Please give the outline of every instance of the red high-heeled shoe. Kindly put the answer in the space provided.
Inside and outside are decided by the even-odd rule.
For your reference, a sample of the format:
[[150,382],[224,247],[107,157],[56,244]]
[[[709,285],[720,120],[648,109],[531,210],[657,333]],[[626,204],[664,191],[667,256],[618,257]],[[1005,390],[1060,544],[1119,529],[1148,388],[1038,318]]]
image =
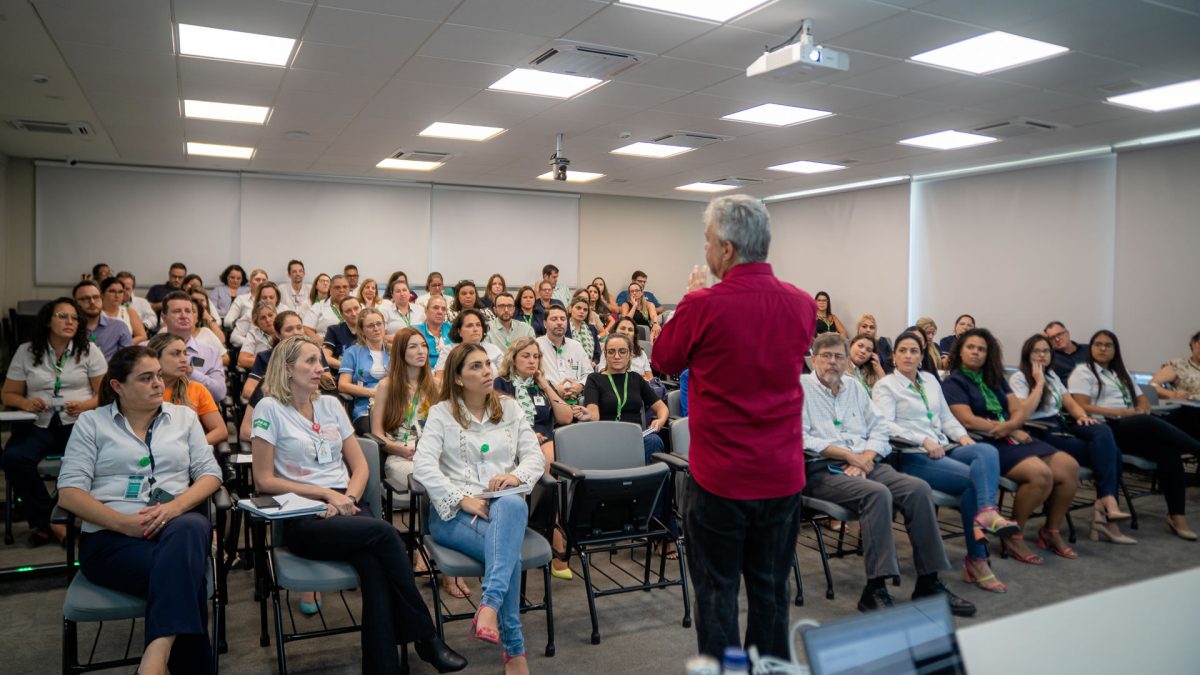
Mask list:
[[499,631],[497,629],[485,627],[480,627],[478,624],[479,613],[487,606],[481,604],[471,622],[469,637],[493,644],[500,645],[500,639]]
[[1038,530],[1038,537],[1036,543],[1038,548],[1049,551],[1064,558],[1073,560],[1077,559],[1078,555],[1071,547],[1064,544],[1061,547],[1052,540],[1049,536],[1050,533],[1057,534],[1061,537],[1061,533],[1051,528],[1043,527]]

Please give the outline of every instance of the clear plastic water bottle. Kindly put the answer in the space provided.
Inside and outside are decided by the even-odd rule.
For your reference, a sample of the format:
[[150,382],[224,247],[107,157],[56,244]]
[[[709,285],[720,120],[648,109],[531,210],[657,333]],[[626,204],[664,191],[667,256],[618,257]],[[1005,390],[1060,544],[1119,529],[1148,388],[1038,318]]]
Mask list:
[[688,659],[685,664],[685,675],[721,675],[721,668],[720,664],[715,658],[705,655],[699,655]]
[[738,647],[727,647],[724,652],[722,664],[722,675],[749,675],[749,658],[745,650]]

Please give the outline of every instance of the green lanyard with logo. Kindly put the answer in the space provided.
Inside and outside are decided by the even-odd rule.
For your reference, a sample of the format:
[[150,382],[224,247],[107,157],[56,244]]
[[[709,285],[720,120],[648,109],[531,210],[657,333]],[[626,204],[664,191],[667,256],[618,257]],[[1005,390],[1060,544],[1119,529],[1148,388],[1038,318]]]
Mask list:
[[1129,390],[1126,387],[1121,381],[1113,376],[1109,370],[1102,370],[1101,374],[1119,389],[1125,406],[1127,408],[1132,406]]
[[909,389],[917,392],[920,396],[926,411],[926,416],[931,426],[936,429],[938,427],[934,422],[934,414],[931,409],[927,396],[924,390],[923,382],[921,381],[919,371],[917,375],[916,385],[909,383]]
[[330,302],[330,308],[339,322],[346,322],[342,314],[339,309]]
[[62,386],[62,374],[64,370],[66,361],[69,355],[68,351],[64,349],[64,351],[57,361],[58,362],[51,362],[55,373],[55,379],[53,393],[55,397],[59,397]]
[[410,408],[405,424],[405,429],[402,442],[408,443],[410,433],[414,428],[415,419],[419,402],[420,391],[418,389],[414,391],[411,403]]
[[625,372],[625,377],[623,389],[623,393],[618,393],[616,385],[611,373],[610,372],[607,376],[614,395],[617,400],[617,404],[616,421],[620,421],[623,408],[628,400],[628,390],[629,374]]

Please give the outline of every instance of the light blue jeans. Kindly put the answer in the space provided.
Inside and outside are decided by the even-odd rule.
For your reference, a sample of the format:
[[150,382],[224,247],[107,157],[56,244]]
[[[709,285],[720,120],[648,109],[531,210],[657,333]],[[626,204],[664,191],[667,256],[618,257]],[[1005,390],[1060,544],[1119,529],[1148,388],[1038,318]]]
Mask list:
[[520,617],[520,599],[521,549],[528,520],[528,507],[523,495],[507,495],[488,501],[488,521],[481,518],[472,523],[474,516],[460,510],[451,521],[444,521],[434,513],[429,520],[429,532],[438,543],[456,550],[484,563],[483,592],[481,603],[497,611],[502,644],[507,655],[514,656],[525,653]]
[[987,559],[987,549],[984,543],[975,541],[973,535],[974,519],[978,511],[989,506],[995,506],[998,487],[999,471],[998,451],[991,444],[977,443],[969,446],[961,446],[947,452],[943,458],[933,459],[923,452],[904,453],[900,455],[900,467],[903,472],[923,479],[935,490],[960,497],[960,511],[968,555],[976,559]]

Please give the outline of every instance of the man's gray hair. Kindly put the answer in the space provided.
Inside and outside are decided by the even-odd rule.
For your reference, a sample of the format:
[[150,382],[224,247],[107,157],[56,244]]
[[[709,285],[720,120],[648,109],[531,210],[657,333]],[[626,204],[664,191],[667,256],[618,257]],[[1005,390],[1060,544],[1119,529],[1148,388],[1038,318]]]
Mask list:
[[769,215],[765,206],[760,200],[744,194],[715,197],[707,206],[704,216],[706,224],[711,224],[717,240],[732,243],[739,262],[764,262],[767,257],[771,239]]
[[826,332],[817,336],[812,344],[811,351],[813,355],[817,354],[823,349],[835,346],[844,353],[848,353],[847,340],[839,334],[835,332]]

